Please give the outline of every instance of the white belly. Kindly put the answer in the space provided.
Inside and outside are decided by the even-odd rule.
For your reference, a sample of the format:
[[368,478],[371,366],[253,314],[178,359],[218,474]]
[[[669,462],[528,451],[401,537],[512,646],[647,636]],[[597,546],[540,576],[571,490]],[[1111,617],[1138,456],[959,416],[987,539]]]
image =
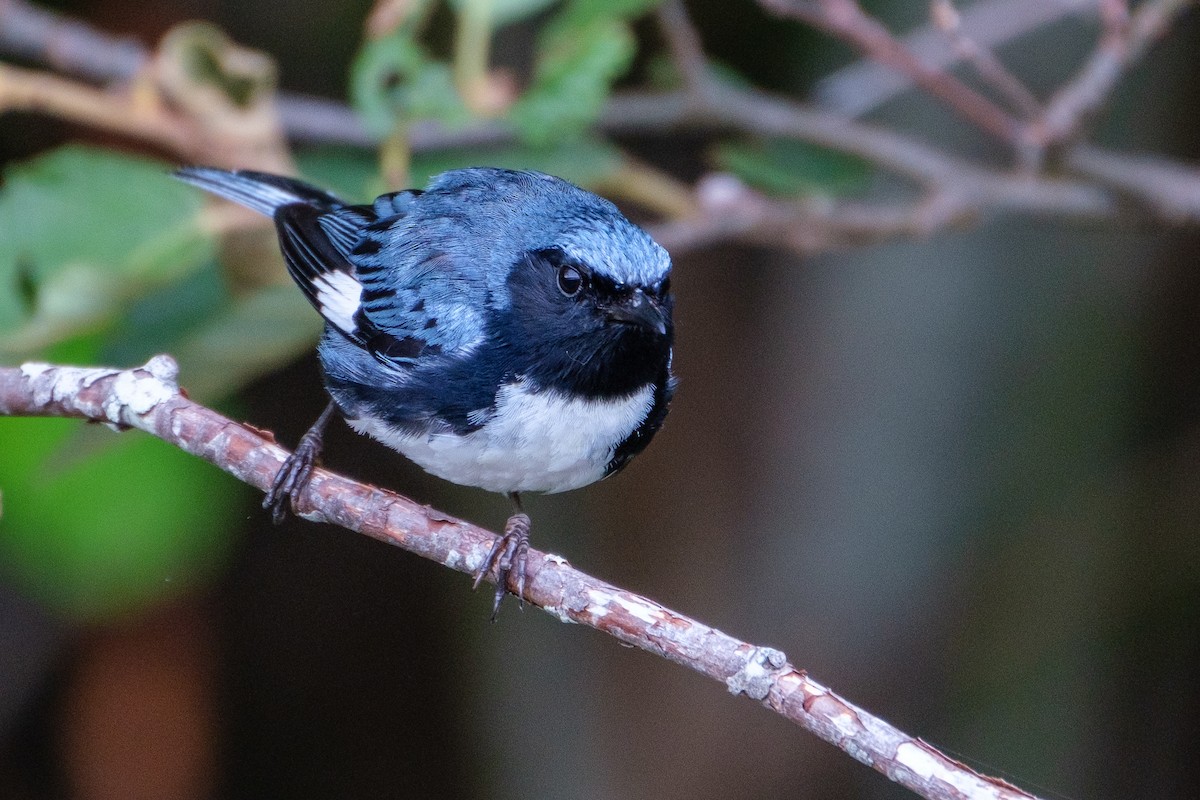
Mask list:
[[555,390],[532,391],[522,382],[504,385],[497,394],[496,410],[481,428],[463,436],[451,433],[407,434],[375,419],[347,420],[353,428],[397,450],[429,472],[457,484],[478,487],[495,492],[534,491],[553,493],[581,487],[602,478],[616,446],[631,434],[646,417],[652,407],[654,390],[650,384],[625,397],[603,400],[570,399]]

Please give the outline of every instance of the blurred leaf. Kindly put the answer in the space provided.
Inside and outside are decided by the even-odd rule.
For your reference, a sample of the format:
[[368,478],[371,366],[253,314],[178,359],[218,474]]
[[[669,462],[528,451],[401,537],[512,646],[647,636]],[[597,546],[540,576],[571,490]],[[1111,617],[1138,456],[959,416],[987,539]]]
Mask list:
[[382,192],[378,158],[373,154],[360,148],[338,147],[321,147],[299,151],[295,154],[300,173],[308,180],[316,185],[327,188],[349,202],[365,202]]
[[[202,201],[199,194],[169,177],[163,167],[155,163],[71,145],[9,169],[0,196],[0,285],[9,297],[0,303],[0,326],[7,331],[1,351],[26,352],[106,321],[120,310],[122,302],[196,269],[211,256],[211,246],[194,221]],[[9,293],[26,299],[24,306]]]
[[[422,188],[435,176],[445,171],[469,167],[488,166],[515,169],[530,169],[551,173],[582,186],[596,186],[613,175],[622,166],[622,156],[618,148],[605,140],[585,137],[555,143],[539,147],[519,144],[442,150],[414,155],[411,170],[411,188]],[[301,174],[318,185],[331,188],[349,202],[365,202],[385,191],[375,158],[359,149],[322,148],[297,153]]]
[[583,138],[570,140],[542,147],[516,145],[502,148],[484,148],[447,151],[420,155],[415,158],[412,167],[413,185],[422,186],[435,175],[447,170],[482,165],[514,169],[531,169],[554,174],[582,186],[595,186],[616,172],[622,164],[622,156],[618,149],[609,143],[599,139]]
[[457,92],[449,66],[431,58],[415,39],[410,27],[402,27],[390,35],[368,42],[359,52],[352,67],[351,80],[351,95],[353,103],[368,130],[381,137],[393,131],[399,121],[412,121],[418,119],[437,119],[449,125],[461,125],[470,119],[470,114]]
[[714,161],[722,169],[735,174],[748,184],[771,194],[789,196],[802,194],[843,195],[863,190],[874,173],[868,163],[855,157],[807,143],[782,139],[773,139],[763,142],[728,141],[718,144],[714,150]]
[[56,466],[54,457],[80,423],[72,420],[0,418],[0,483],[4,488],[4,515],[0,520],[0,563],[30,592],[58,610],[80,619],[97,619],[124,612],[182,590],[211,573],[228,547],[223,532],[238,514],[238,503],[229,500],[247,488],[209,465],[141,432],[123,434],[116,446],[99,451],[87,459]]
[[267,286],[239,298],[171,348],[181,366],[181,383],[194,397],[219,399],[257,377],[281,366],[311,350],[323,327],[322,319],[294,285]]
[[599,21],[606,20],[633,20],[648,13],[661,4],[664,0],[570,0],[566,5],[554,24],[570,29],[581,30]]
[[102,363],[114,365],[130,365],[144,362],[150,355],[160,352],[172,352],[179,341],[222,312],[232,301],[218,265],[210,260],[205,267],[180,280],[154,290],[130,305],[105,335],[99,358]]
[[[569,0],[543,28],[538,38],[532,82],[509,112],[524,141],[535,145],[580,134],[599,114],[614,81],[627,71],[636,53],[636,41],[629,22],[653,9],[662,0]],[[432,57],[417,40],[419,25],[407,22],[386,36],[368,42],[359,52],[352,70],[350,95],[365,124],[375,135],[386,136],[405,122],[418,119],[437,119],[453,126],[470,120],[470,111],[457,92],[451,66]],[[494,28],[534,16],[553,5],[553,0],[492,0],[488,22]],[[451,5],[459,14],[467,14],[476,0],[451,0]]]
[[512,118],[524,140],[532,144],[542,144],[555,139],[577,135],[598,117],[607,98],[612,82],[627,70],[636,52],[636,41],[628,24],[621,20],[598,16],[582,27],[557,22],[546,29],[540,38],[533,83],[512,108]]
[[[526,19],[540,12],[554,4],[557,0],[482,0],[490,3],[489,12],[493,27],[497,28]],[[461,13],[468,3],[482,1],[478,0],[450,0],[450,4],[457,13]]]
[[164,35],[159,48],[156,77],[163,82],[173,101],[185,103],[202,119],[204,114],[223,114],[230,110],[249,112],[263,108],[273,97],[277,87],[277,71],[274,61],[265,54],[239,45],[217,26],[207,22],[187,21],[174,26]]

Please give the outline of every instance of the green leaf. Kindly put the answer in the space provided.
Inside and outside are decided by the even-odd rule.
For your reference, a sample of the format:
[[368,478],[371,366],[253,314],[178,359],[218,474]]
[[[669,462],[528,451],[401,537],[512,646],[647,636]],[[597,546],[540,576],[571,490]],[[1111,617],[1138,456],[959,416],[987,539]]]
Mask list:
[[0,562],[8,576],[47,604],[74,618],[93,620],[124,613],[179,592],[211,576],[228,550],[226,531],[240,511],[236,498],[246,492],[246,487],[206,463],[139,431],[122,434],[116,444],[78,460],[57,458],[81,423],[73,420],[0,418],[0,484],[4,489],[0,534]]
[[874,172],[868,163],[856,157],[808,143],[782,139],[772,139],[764,141],[729,141],[718,144],[713,151],[713,159],[718,167],[736,175],[748,184],[770,194],[783,196],[808,195],[840,196],[864,190]]
[[354,203],[371,199],[377,194],[381,179],[378,159],[373,153],[357,148],[327,146],[303,150],[296,153],[297,164],[302,175],[316,185],[328,188],[344,199]]
[[200,398],[222,398],[257,377],[280,367],[311,350],[323,327],[322,320],[298,289],[289,285],[267,286],[237,299],[170,348],[182,367],[180,381],[193,396]]
[[568,29],[581,30],[601,20],[633,20],[648,13],[661,4],[664,0],[571,0],[565,7],[561,15],[555,20],[555,24]]
[[[221,313],[233,302],[226,286],[221,269],[215,262],[209,262],[204,268],[182,279],[155,290],[126,307],[125,311],[105,333],[98,360],[107,365],[130,365],[144,363],[150,355],[161,352],[173,352],[180,341]],[[213,398],[196,396],[202,401]]]
[[8,169],[0,199],[0,288],[7,297],[0,304],[0,330],[6,331],[0,351],[24,353],[108,322],[128,300],[195,270],[211,257],[212,247],[195,222],[202,200],[198,193],[169,176],[164,165],[77,146],[69,146]]
[[525,142],[539,144],[579,134],[598,117],[607,98],[612,82],[628,69],[636,52],[636,41],[628,24],[619,20],[599,17],[582,28],[556,23],[543,32],[532,85],[514,106],[511,116]]
[[532,17],[555,3],[557,0],[450,0],[450,4],[456,12],[461,14],[468,3],[482,2],[490,5],[489,13],[493,28],[497,28]]
[[419,155],[414,158],[411,170],[414,186],[422,186],[435,175],[448,170],[483,165],[514,169],[531,169],[553,174],[584,187],[595,186],[616,172],[622,164],[621,152],[614,146],[603,140],[585,137],[539,147],[520,145],[497,148],[477,148],[447,151]]
[[462,125],[470,119],[470,115],[457,92],[449,66],[431,58],[415,39],[411,28],[404,27],[391,34],[367,43],[357,55],[351,73],[351,98],[365,125],[373,134],[382,137],[393,131],[398,123],[422,119],[437,119],[449,125]]

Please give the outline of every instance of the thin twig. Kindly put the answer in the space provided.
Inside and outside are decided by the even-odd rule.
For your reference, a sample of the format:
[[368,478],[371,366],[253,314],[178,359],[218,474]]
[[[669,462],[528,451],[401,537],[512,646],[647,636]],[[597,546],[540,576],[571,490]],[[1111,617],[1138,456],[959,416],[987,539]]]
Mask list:
[[1042,150],[1078,139],[1086,122],[1106,103],[1120,78],[1167,32],[1178,17],[1195,5],[1196,0],[1146,0],[1130,16],[1124,0],[1101,0],[1102,34],[1095,50],[1076,76],[1058,90],[1050,101],[1041,120],[1029,129],[1030,141]]
[[[835,248],[892,236],[933,233],[940,225],[955,225],[994,213],[1036,214],[1083,221],[1110,221],[1133,217],[1175,225],[1200,225],[1200,180],[1191,169],[1167,160],[1120,154],[1090,146],[1078,155],[1064,152],[1062,164],[1075,175],[1016,174],[963,159],[908,136],[786,98],[713,80],[706,70],[695,31],[676,26],[666,29],[668,44],[683,72],[692,74],[691,85],[680,92],[624,93],[611,97],[597,125],[608,134],[665,134],[685,128],[697,132],[733,131],[797,139],[861,157],[873,165],[911,180],[918,191],[913,198],[880,205],[762,200],[751,204],[755,214],[710,214],[698,198],[699,215],[678,218],[655,228],[678,252],[732,239],[812,251],[822,241]],[[129,41],[78,30],[79,25],[35,9],[23,0],[0,0],[0,49],[12,50],[14,30],[26,56],[116,81],[130,69]],[[138,137],[194,160],[213,150],[202,142],[182,141],[182,129],[172,132],[158,122],[141,125],[146,110],[121,105],[121,91],[109,93],[34,73],[53,82],[40,85],[63,88],[58,97],[86,97],[86,103],[56,102],[56,89],[47,100],[26,100],[13,105],[39,107],[65,117]],[[376,146],[347,106],[318,98],[283,94],[277,105],[286,133],[295,140]],[[430,120],[412,124],[410,144],[416,153],[450,147],[499,145],[515,140],[514,130],[500,120],[487,120],[452,130]],[[1133,54],[1140,54],[1176,17],[1184,0],[1152,0],[1138,8],[1128,27]],[[71,63],[56,55],[59,41],[87,42],[88,53]],[[977,4],[963,11],[964,19],[975,19],[976,12],[998,12],[1025,0]],[[1025,9],[1038,20],[1058,18],[1039,16],[1049,8],[1037,4]],[[679,8],[667,5],[662,22],[678,21]],[[1055,8],[1076,9],[1081,0],[1057,0]],[[861,225],[842,225],[842,218],[859,220]],[[116,104],[109,112],[98,108],[102,103]],[[929,214],[931,206],[944,213]]]
[[1154,218],[1164,223],[1178,225],[1196,225],[1200,208],[1200,169],[1156,155],[1124,155],[1119,157],[1094,146],[1081,144],[1071,148],[1064,158],[1064,165],[1076,173],[1087,177],[1136,202],[1139,206],[1150,210]]
[[777,15],[802,20],[831,34],[856,47],[867,56],[904,74],[922,89],[981,130],[1015,147],[1022,137],[1022,124],[986,97],[944,70],[927,65],[875,18],[865,13],[856,0],[759,0],[759,4]]
[[[1096,14],[1096,0],[976,0],[959,12],[961,31],[979,46],[992,51],[1020,38],[1066,18],[1092,16]],[[866,116],[912,88],[913,84],[909,77],[867,58],[848,65],[820,79],[815,86],[814,93],[819,106],[855,118]],[[936,25],[927,24],[899,37],[901,43],[925,64],[934,69],[950,70],[964,58]]]
[[[1032,796],[998,779],[985,777],[847,701],[788,662],[783,652],[741,641],[645,598],[575,570],[561,557],[530,550],[525,600],[563,621],[584,624],[723,683],[729,691],[752,698],[928,800],[983,798],[991,800],[1034,800]],[[268,488],[287,453],[258,431],[228,419],[186,398],[176,385],[177,365],[169,356],[157,356],[140,368],[125,370],[68,367],[32,363],[0,370],[0,411],[1,415],[78,417],[119,428],[138,428],[204,459],[259,489]],[[317,469],[298,501],[305,519],[334,524],[402,548],[469,575],[481,565],[496,535],[400,496]]]
[[932,18],[935,26],[945,32],[952,42],[958,55],[975,69],[978,75],[1004,97],[1024,120],[1038,116],[1042,111],[1041,104],[1025,84],[1010,71],[995,55],[991,49],[981,44],[963,31],[961,14],[951,0],[932,0],[930,5]]
[[692,93],[702,93],[708,82],[708,63],[698,31],[692,22],[682,0],[667,0],[658,8],[658,22],[667,44],[673,61],[683,79],[685,87]]
[[135,39],[115,36],[95,29],[87,24],[36,6],[24,0],[0,0],[0,37],[4,51],[15,57],[52,66],[60,72],[100,83],[127,82],[133,79],[149,62],[149,53],[143,44]]

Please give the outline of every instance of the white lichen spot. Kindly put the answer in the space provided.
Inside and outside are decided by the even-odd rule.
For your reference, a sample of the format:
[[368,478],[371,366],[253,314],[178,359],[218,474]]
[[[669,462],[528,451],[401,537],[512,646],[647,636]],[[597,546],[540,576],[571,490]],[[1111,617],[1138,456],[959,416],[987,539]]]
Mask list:
[[148,373],[159,380],[173,385],[177,383],[179,370],[178,363],[170,355],[160,354],[151,358],[144,367]]
[[481,548],[464,554],[462,554],[462,564],[466,572],[472,575],[476,575],[481,569],[486,558],[487,552]]
[[606,591],[594,589],[588,589],[586,593],[588,600],[585,610],[598,619],[606,616],[609,612],[608,605],[614,599],[612,594]]
[[829,718],[832,723],[838,730],[842,734],[848,737],[856,735],[860,732],[856,716],[846,710]]
[[51,370],[35,382],[35,394],[39,401],[46,402],[67,403],[77,396],[81,389],[89,387],[98,380],[113,374],[112,370],[74,368],[69,367],[58,367]]
[[448,567],[460,571],[473,572],[477,569],[467,562],[474,560],[466,558],[467,556],[455,549],[451,549],[447,554],[444,563]]
[[873,754],[868,750],[860,745],[852,739],[848,739],[843,741],[841,745],[846,753],[859,762],[870,766],[874,766]]
[[21,373],[27,380],[32,381],[51,368],[50,364],[42,362],[27,362],[20,366]]
[[565,558],[560,555],[550,553],[546,553],[544,557],[544,561],[549,562],[559,567],[565,566],[569,566],[569,562]]
[[897,747],[894,761],[925,781],[937,781],[948,784],[968,796],[976,796],[980,788],[980,782],[968,774],[950,768],[939,758],[917,743],[905,742]]
[[555,605],[542,606],[543,610],[563,623],[577,624],[577,621],[570,616],[565,608]]
[[118,373],[114,370],[102,369],[82,369],[77,371],[79,383],[82,388],[88,388],[98,381]]
[[112,389],[113,397],[132,412],[140,416],[148,413],[158,405],[174,396],[175,389],[158,378],[138,376],[134,371],[126,371],[118,374]]
[[658,607],[631,597],[618,595],[612,595],[611,603],[615,603],[636,619],[651,625],[661,621],[661,611]]
[[755,647],[750,653],[742,667],[726,680],[727,689],[734,694],[744,694],[756,700],[764,700],[769,694],[779,671],[787,664],[786,656],[780,651],[772,648],[763,648]]

